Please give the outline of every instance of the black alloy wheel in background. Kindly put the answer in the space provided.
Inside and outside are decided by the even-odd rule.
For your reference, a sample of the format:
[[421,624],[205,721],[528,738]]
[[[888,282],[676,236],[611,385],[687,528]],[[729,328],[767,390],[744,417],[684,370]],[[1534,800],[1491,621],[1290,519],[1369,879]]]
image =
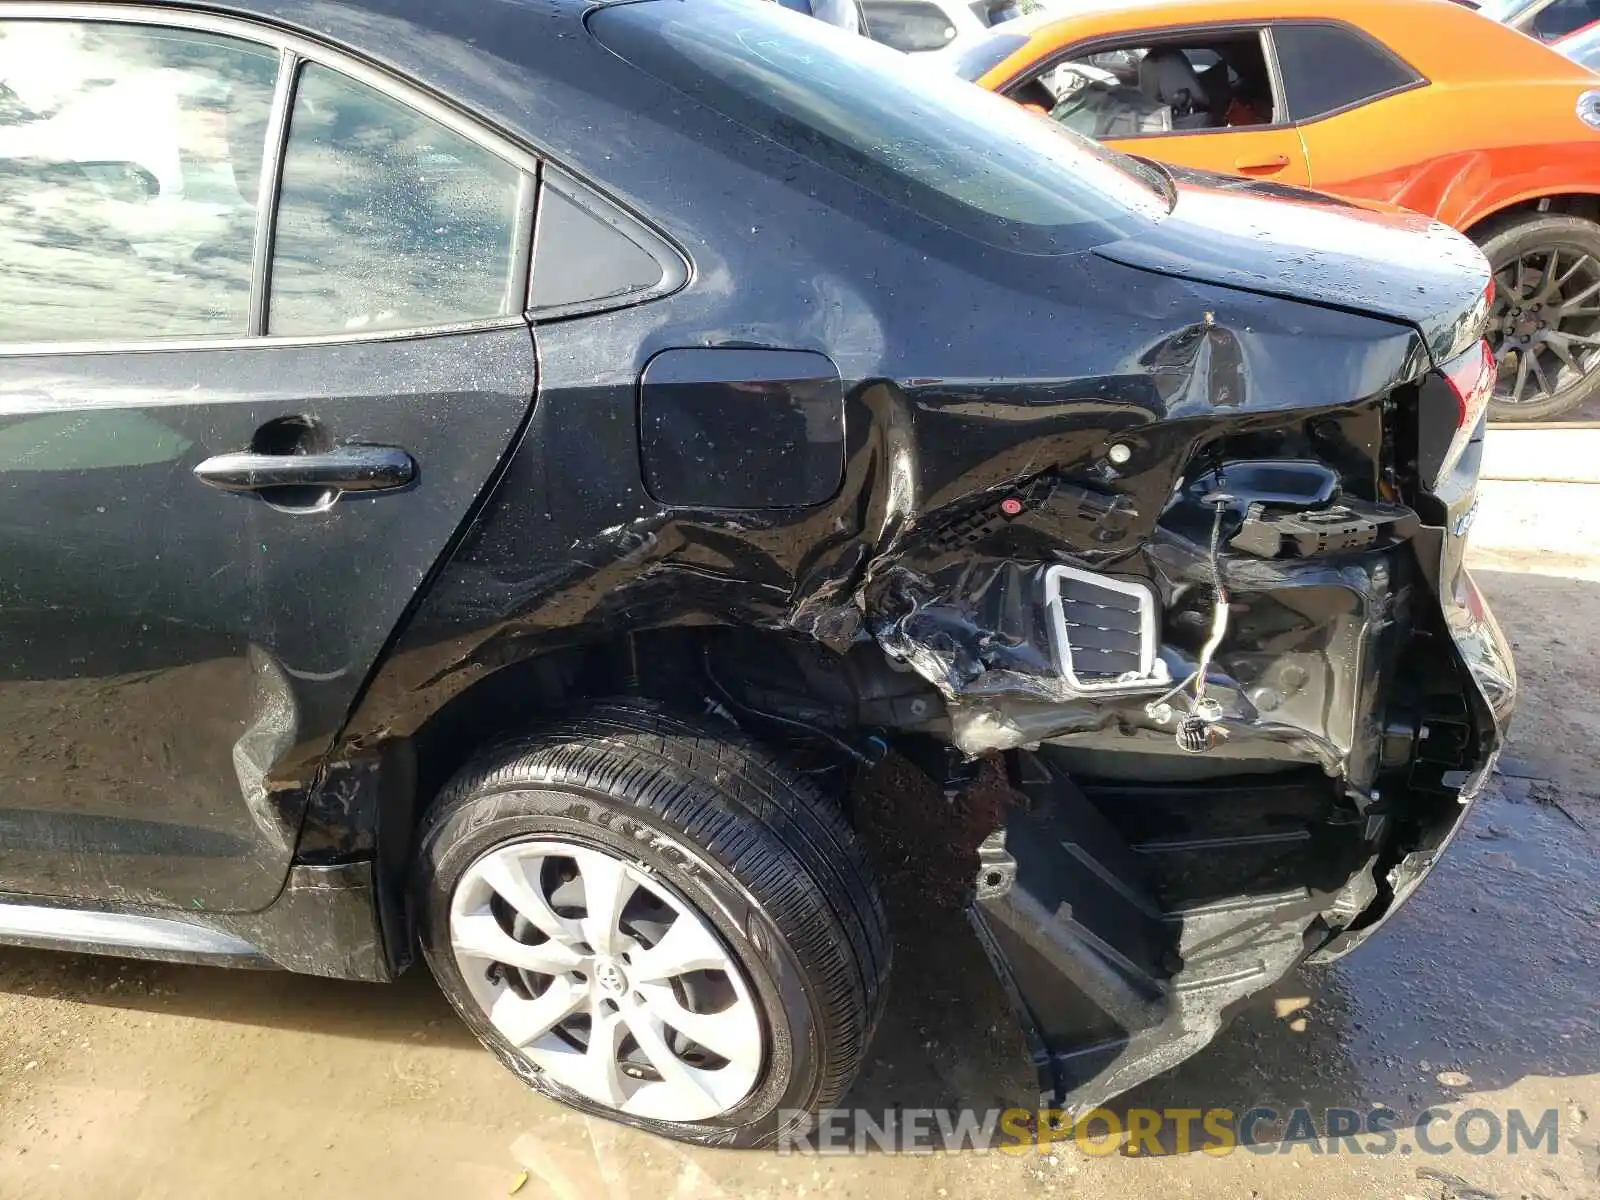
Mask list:
[[1481,244],[1495,274],[1495,299],[1487,332],[1499,369],[1489,415],[1493,422],[1551,421],[1576,413],[1600,393],[1600,225],[1579,217],[1535,213],[1502,225]]

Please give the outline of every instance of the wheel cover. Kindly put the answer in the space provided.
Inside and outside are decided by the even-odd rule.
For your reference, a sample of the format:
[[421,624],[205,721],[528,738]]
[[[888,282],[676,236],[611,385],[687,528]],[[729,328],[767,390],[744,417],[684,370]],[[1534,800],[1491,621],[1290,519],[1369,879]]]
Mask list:
[[731,1109],[749,1094],[760,1073],[766,1049],[764,1023],[745,974],[701,915],[647,869],[599,847],[541,838],[491,849],[470,866],[454,889],[449,922],[453,954],[468,990],[491,1024],[528,1061],[555,1081],[602,1105],[643,1118],[675,1122],[705,1120]]
[[1543,403],[1580,386],[1600,365],[1600,261],[1586,253],[1552,247],[1528,251],[1495,270],[1495,302],[1487,333],[1497,360],[1498,372],[1494,400],[1511,406]]

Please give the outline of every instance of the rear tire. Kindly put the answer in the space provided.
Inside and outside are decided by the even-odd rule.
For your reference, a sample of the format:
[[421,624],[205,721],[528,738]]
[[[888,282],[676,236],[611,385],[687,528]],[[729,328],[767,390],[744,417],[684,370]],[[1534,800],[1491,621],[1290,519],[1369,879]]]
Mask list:
[[484,1044],[534,1089],[578,1108],[685,1141],[741,1146],[770,1144],[799,1113],[835,1104],[854,1079],[881,1009],[890,953],[885,911],[860,848],[839,812],[813,785],[734,730],[690,722],[638,704],[616,702],[481,753],[446,786],[425,818],[411,894],[424,954],[445,995]]
[[[1547,421],[1571,413],[1600,396],[1600,288],[1586,295],[1591,285],[1600,284],[1600,224],[1580,217],[1546,213],[1527,213],[1496,223],[1476,234],[1495,276],[1496,294],[1489,335],[1500,369],[1488,419],[1499,422]],[[1594,338],[1593,346],[1575,341],[1575,337]],[[1523,355],[1528,356],[1528,369],[1521,367]]]

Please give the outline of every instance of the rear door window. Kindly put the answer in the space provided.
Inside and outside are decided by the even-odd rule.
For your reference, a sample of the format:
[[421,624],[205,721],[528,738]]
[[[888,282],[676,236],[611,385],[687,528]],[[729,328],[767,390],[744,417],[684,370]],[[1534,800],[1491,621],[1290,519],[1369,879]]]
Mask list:
[[521,254],[518,213],[522,171],[443,124],[361,83],[314,63],[301,68],[290,122],[275,229],[267,333],[301,335],[434,326],[511,315],[522,303],[513,286]]

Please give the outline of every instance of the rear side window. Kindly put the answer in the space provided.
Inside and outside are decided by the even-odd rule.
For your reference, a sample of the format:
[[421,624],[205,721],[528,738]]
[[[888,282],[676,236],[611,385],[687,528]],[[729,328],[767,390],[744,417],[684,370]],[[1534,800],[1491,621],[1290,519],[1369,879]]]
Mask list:
[[592,33],[619,56],[752,131],[906,209],[993,246],[1028,253],[1067,253],[1130,236],[1167,212],[1165,195],[1126,159],[1028,114],[1012,102],[928,68],[869,39],[850,36],[772,5],[723,0],[670,3],[655,1],[600,8],[588,18]]
[[503,316],[521,310],[515,294],[520,170],[449,128],[367,86],[310,63],[300,73],[289,129],[275,231],[267,333],[276,335],[319,334],[430,326]]
[[1186,131],[1230,130],[1281,123],[1260,33],[1236,35],[1202,35],[1204,42],[1177,41],[1112,48],[1061,64],[1007,91],[1013,100],[1046,110],[1051,118],[1077,133],[1097,138],[1123,138]]
[[1323,24],[1276,24],[1272,29],[1290,120],[1305,121],[1366,102],[1421,82],[1421,76],[1386,48],[1348,27]]
[[951,42],[956,36],[956,27],[939,7],[924,0],[863,0],[862,7],[867,22],[868,34],[875,40],[900,51],[910,53],[938,50]]

